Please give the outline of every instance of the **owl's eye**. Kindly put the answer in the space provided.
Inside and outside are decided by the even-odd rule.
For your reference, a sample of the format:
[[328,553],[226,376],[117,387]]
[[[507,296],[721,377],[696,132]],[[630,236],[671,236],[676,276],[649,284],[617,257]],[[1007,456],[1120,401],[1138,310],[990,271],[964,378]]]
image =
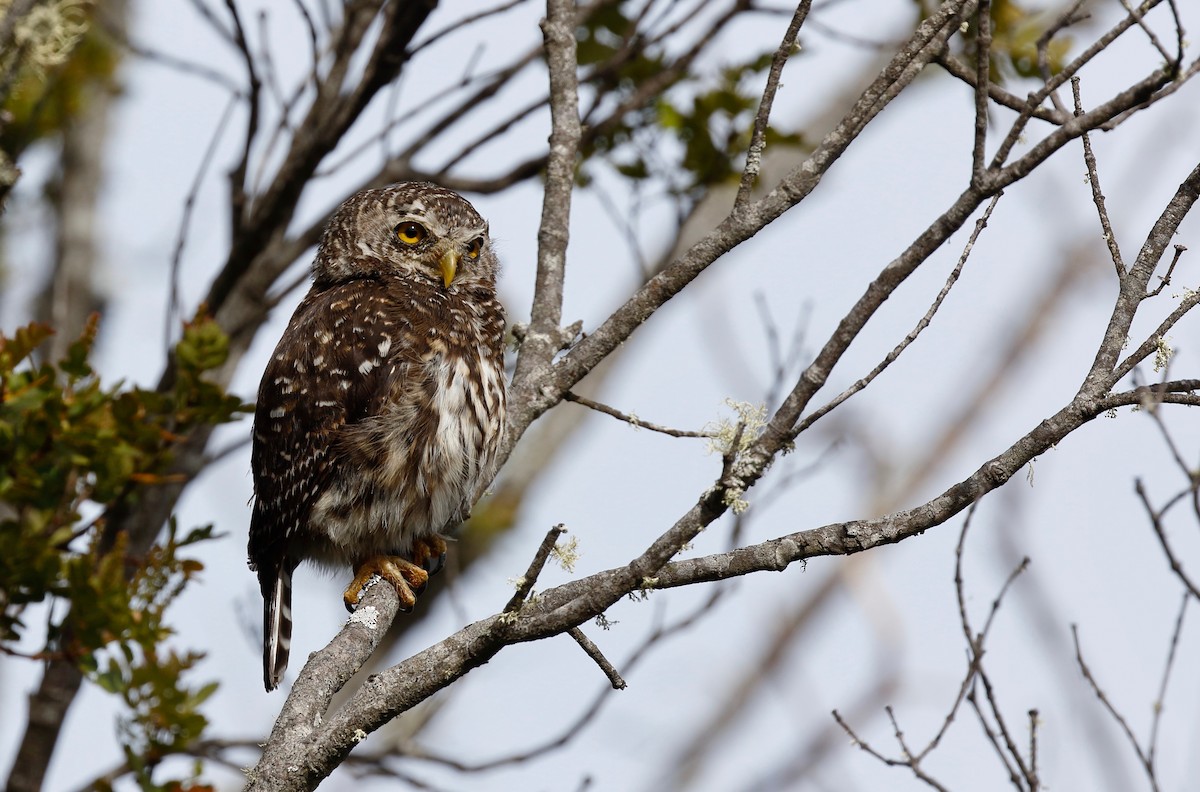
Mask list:
[[403,243],[407,245],[415,245],[424,240],[428,233],[424,226],[416,222],[410,221],[399,223],[394,230],[397,238]]
[[482,236],[471,241],[468,245],[466,251],[467,258],[476,259],[480,254],[483,244]]

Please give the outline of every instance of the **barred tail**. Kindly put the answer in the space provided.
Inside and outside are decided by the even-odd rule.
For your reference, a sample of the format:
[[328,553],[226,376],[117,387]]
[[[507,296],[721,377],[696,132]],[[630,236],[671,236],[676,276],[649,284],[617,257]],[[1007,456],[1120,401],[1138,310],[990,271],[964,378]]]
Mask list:
[[264,644],[263,649],[264,671],[264,682],[267,692],[275,689],[281,682],[288,663],[292,630],[291,602],[292,584],[292,572],[285,563],[279,570],[270,591],[264,592]]

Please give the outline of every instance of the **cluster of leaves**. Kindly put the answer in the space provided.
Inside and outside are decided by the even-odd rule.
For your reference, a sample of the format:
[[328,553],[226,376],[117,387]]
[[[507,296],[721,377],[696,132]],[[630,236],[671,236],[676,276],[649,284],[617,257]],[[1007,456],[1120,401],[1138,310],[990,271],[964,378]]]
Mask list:
[[[714,77],[698,77],[695,69],[684,69],[678,78],[663,86],[658,100],[631,111],[590,139],[581,151],[584,163],[597,154],[625,177],[636,180],[657,179],[666,182],[678,197],[697,199],[710,187],[737,179],[748,146],[761,92],[760,76],[770,65],[774,52],[766,52],[747,61],[724,66]],[[577,31],[578,63],[587,70],[584,81],[595,85],[605,102],[621,103],[645,83],[670,72],[670,64],[657,48],[644,46],[637,39],[637,25],[621,4],[609,4],[595,11]],[[767,145],[804,146],[802,135],[767,129]],[[675,145],[663,146],[664,136]]]
[[176,349],[177,371],[172,388],[156,391],[102,384],[88,362],[98,323],[95,317],[59,363],[36,362],[36,349],[53,331],[35,323],[0,338],[0,647],[13,654],[26,629],[25,612],[30,604],[58,601],[68,604],[59,620],[50,624],[45,647],[38,655],[67,657],[100,686],[124,698],[131,714],[121,723],[125,750],[146,787],[155,760],[195,739],[206,725],[198,707],[216,688],[210,684],[192,690],[179,679],[200,657],[163,650],[162,645],[171,632],[164,619],[166,608],[202,568],[199,562],[179,557],[182,549],[212,537],[211,527],[196,529],[181,538],[172,524],[165,539],[140,557],[128,552],[126,536],[110,529],[105,516],[114,508],[139,497],[146,487],[171,482],[172,452],[193,428],[230,421],[247,407],[202,376],[225,361],[228,341],[214,322],[202,318],[188,324]]
[[[87,675],[102,688],[122,699],[129,713],[118,720],[118,732],[128,766],[144,791],[176,792],[184,787],[179,782],[155,783],[152,778],[155,767],[166,756],[183,751],[202,736],[208,721],[199,708],[219,687],[215,681],[193,687],[181,679],[204,655],[192,651],[182,654],[161,645],[170,632],[163,622],[164,609],[203,567],[197,560],[179,558],[180,549],[212,537],[212,526],[195,529],[180,540],[173,520],[165,541],[154,547],[129,581],[130,611],[146,614],[141,623],[121,640],[112,641],[103,649],[83,659]],[[206,789],[189,783],[188,790]]]

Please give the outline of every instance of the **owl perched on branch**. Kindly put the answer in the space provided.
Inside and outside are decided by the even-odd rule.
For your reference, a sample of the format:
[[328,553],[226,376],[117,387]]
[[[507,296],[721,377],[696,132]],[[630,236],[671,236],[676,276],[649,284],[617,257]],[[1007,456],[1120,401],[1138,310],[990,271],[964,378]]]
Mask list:
[[497,262],[483,217],[461,196],[429,183],[403,183],[354,195],[337,210],[324,233],[313,265],[313,286],[296,311],[269,362],[260,385],[254,422],[252,460],[255,494],[248,549],[251,568],[257,571],[264,600],[264,682],[268,691],[278,686],[287,667],[291,631],[292,570],[305,559],[330,568],[351,567],[356,574],[343,595],[348,608],[356,603],[366,583],[377,574],[395,587],[403,610],[411,609],[431,573],[440,569],[447,547],[442,535],[467,517],[473,495],[491,474],[506,422],[503,365],[504,311],[496,297]]

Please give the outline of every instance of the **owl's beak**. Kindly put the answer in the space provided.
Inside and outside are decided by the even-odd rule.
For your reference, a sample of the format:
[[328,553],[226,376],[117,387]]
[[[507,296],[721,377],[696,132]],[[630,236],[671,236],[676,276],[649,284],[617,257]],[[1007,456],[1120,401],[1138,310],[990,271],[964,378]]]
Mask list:
[[453,280],[457,271],[460,255],[457,250],[452,249],[445,252],[440,259],[439,263],[445,286],[448,288]]

